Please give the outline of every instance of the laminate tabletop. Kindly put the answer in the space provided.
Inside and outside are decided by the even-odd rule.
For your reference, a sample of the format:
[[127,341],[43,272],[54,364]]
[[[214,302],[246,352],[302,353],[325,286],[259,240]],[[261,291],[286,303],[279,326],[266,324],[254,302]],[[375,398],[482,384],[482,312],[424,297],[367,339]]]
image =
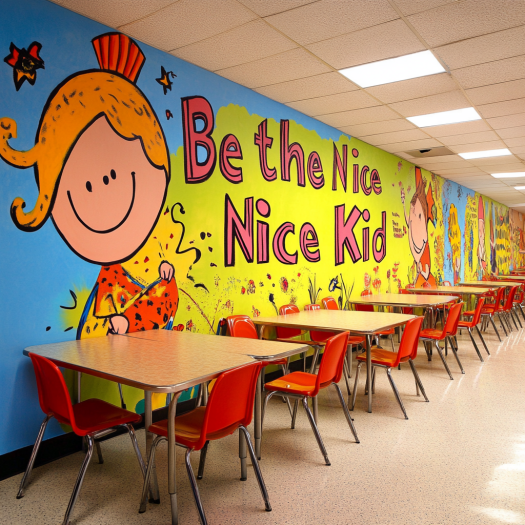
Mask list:
[[278,316],[264,317],[258,317],[253,319],[254,324],[265,326],[275,326],[325,331],[348,331],[355,334],[372,334],[405,324],[416,316],[407,314],[378,312],[362,312],[338,310],[326,310],[305,311]]
[[429,307],[441,305],[451,302],[455,302],[457,300],[457,296],[448,295],[426,294],[419,294],[415,295],[407,294],[386,294],[369,295],[350,300],[351,304],[359,304],[386,305],[393,306],[416,307]]
[[[254,362],[252,357],[246,353],[246,339],[240,339],[198,334],[185,334],[185,336],[172,338],[167,341],[158,341],[115,335],[43,345],[31,346],[24,349],[24,354],[34,353],[49,358],[60,366],[97,376],[148,391],[169,393],[177,392],[215,378],[226,370]],[[275,345],[276,343],[269,341],[250,340],[250,345]],[[237,353],[230,350],[236,347],[243,349]],[[283,343],[291,350],[291,346],[305,346]]]
[[[410,292],[416,294],[447,294],[470,295],[481,295],[490,291],[494,288],[488,283],[484,283],[484,287],[474,285],[470,285],[470,283],[460,283],[460,286],[438,286],[430,288],[416,288],[406,289]],[[461,286],[464,284],[469,286]]]
[[506,287],[517,286],[520,284],[512,281],[465,281],[467,282],[458,283],[462,286],[485,287],[493,288],[502,287]]

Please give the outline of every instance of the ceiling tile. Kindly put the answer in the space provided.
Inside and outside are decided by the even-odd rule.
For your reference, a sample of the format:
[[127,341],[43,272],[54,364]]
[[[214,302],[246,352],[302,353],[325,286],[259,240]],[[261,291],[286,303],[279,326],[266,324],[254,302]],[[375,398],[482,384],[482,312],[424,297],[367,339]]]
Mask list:
[[336,69],[340,69],[421,51],[427,49],[402,20],[400,19],[343,35],[306,46],[311,51]]
[[377,106],[378,102],[363,90],[358,90],[339,94],[288,103],[287,105],[310,116],[325,115],[331,113],[337,113],[343,111],[351,110],[368,107]]
[[418,1],[410,0],[395,0],[395,4],[398,6],[401,11],[405,16],[424,11],[457,1],[458,0],[416,0]]
[[173,2],[173,0],[120,0],[117,2],[109,2],[106,0],[91,0],[87,2],[84,0],[50,0],[55,3],[73,11],[112,27],[118,27],[124,24],[140,19],[165,7]]
[[340,93],[356,90],[360,88],[354,84],[337,72],[331,72],[318,75],[257,88],[254,90],[259,93],[282,103],[290,102]]
[[377,134],[366,136],[359,136],[360,139],[370,144],[377,145],[381,145],[414,140],[423,139],[429,139],[428,135],[419,129],[415,129]]
[[497,132],[499,136],[503,139],[507,139],[521,137],[525,136],[525,124],[524,126],[520,126],[509,128],[503,129],[499,129]]
[[457,85],[448,73],[439,74],[402,81],[382,85],[369,88],[366,91],[380,100],[385,103],[390,103],[408,100],[441,93],[457,90]]
[[389,104],[391,108],[406,117],[433,113],[463,108],[472,106],[461,91],[457,90],[435,95]]
[[513,163],[508,163],[506,164],[502,162],[491,164],[484,164],[477,167],[479,167],[488,173],[496,173],[509,172],[524,171],[525,165],[519,162],[519,159],[514,159]]
[[505,143],[509,148],[512,147],[525,146],[525,137],[521,137],[511,138],[505,139]]
[[430,138],[426,138],[428,139],[423,139],[411,141],[399,142],[381,146],[380,150],[381,149],[393,153],[400,152],[404,152],[416,149],[424,149],[441,146],[441,144],[434,139]]
[[338,128],[345,126],[349,126],[391,120],[398,118],[398,115],[389,108],[385,106],[375,106],[377,107],[356,110],[330,114],[316,117],[320,121]]
[[441,173],[441,171],[447,172],[447,169],[452,169],[456,168],[464,171],[466,166],[470,167],[464,162],[459,161],[457,162],[452,162],[444,164],[442,163],[432,163],[426,164],[422,166],[429,170],[437,173]]
[[499,140],[498,135],[493,131],[485,131],[481,132],[466,134],[457,135],[441,137],[438,139],[444,144],[448,146],[470,144],[486,142],[491,141],[495,141]]
[[466,90],[467,96],[471,99],[474,104],[478,105],[515,99],[522,97],[525,92],[525,79],[513,80],[515,81],[504,82]]
[[511,146],[509,148],[512,153],[517,155],[521,155],[525,154],[525,146]]
[[509,115],[501,117],[489,118],[488,117],[487,121],[495,130],[500,129],[525,125],[525,113],[518,113],[520,114]]
[[462,161],[466,166],[469,165],[468,162],[458,155],[445,155],[441,156],[421,158],[417,158],[418,163],[424,164],[427,163],[435,163],[444,164],[452,162],[457,162]]
[[525,3],[520,0],[516,1],[500,0],[466,0],[459,2],[455,2],[407,17],[410,22],[431,47],[434,47],[514,27],[525,24]]
[[504,59],[499,61],[482,64],[459,69],[453,71],[453,75],[458,81],[464,89],[472,88],[516,80],[525,78],[525,54],[520,56]]
[[299,48],[276,55],[248,63],[216,71],[217,74],[250,88],[260,87],[283,82],[295,79],[307,77],[329,71],[329,67],[319,61],[303,49]]
[[219,5],[213,0],[202,0],[196,3],[191,0],[180,0],[147,17],[119,27],[129,35],[164,51],[171,51],[175,49],[224,32],[255,19],[256,15],[252,13],[234,0],[223,0]]
[[466,175],[476,175],[485,173],[478,168],[470,167],[468,168],[452,168],[454,169],[446,168],[440,169],[438,173],[450,176],[455,176],[463,174]]
[[240,0],[238,1],[262,17],[264,17],[285,11],[317,1],[318,0],[287,0],[284,2],[281,0]]
[[447,65],[452,70],[478,64],[495,61],[524,54],[525,54],[525,26],[510,29],[489,34],[440,47],[434,50],[437,55],[442,58]]
[[[479,151],[483,151],[497,149],[502,149],[507,147],[503,141],[499,140],[494,140],[494,141],[474,143],[470,144],[456,145],[448,145],[449,149],[457,153],[465,153]],[[473,162],[473,160],[469,158],[469,162]],[[442,140],[442,138],[439,139]]]
[[435,126],[424,128],[426,133],[434,137],[438,138],[442,136],[450,136],[491,130],[486,122],[482,120],[478,120],[476,121],[445,125]]
[[376,25],[399,18],[396,12],[386,0],[375,0],[371,2],[367,0],[348,0],[342,1],[322,0],[314,3],[265,18],[268,22],[298,43],[304,45],[316,42]]
[[519,164],[519,160],[513,155],[506,155],[508,156],[496,157],[485,158],[479,159],[468,159],[472,164],[477,167],[482,167],[482,170],[489,166]]
[[476,110],[478,110],[482,117],[487,118],[503,116],[519,113],[525,112],[525,98],[518,98],[520,99],[511,100],[484,105],[477,106]]
[[417,129],[417,127],[405,119],[399,118],[397,119],[356,125],[346,126],[339,129],[349,134],[357,137],[366,136],[390,132],[397,131],[401,131],[411,129]]
[[[248,23],[207,39],[176,49],[172,54],[182,59],[209,70],[213,71],[253,61],[296,48],[296,45],[280,33],[269,26],[262,20],[255,20]],[[265,42],[262,47],[260,42]]]

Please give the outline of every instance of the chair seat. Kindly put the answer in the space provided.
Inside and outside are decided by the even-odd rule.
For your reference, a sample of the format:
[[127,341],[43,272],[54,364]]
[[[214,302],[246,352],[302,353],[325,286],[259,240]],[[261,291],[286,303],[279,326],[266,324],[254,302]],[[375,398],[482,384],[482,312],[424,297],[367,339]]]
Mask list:
[[[193,447],[200,437],[202,429],[206,407],[199,407],[189,412],[175,418],[176,437],[176,442],[191,449],[198,450]],[[207,440],[214,440],[222,438],[232,434],[238,429],[240,424],[236,423],[217,432],[207,433]],[[151,425],[148,430],[154,434],[163,436],[167,438],[168,436],[167,420],[162,420]]]
[[286,392],[299,395],[310,396],[315,389],[317,376],[313,374],[302,372],[293,372],[271,382],[265,384],[265,390],[269,391]]
[[[371,360],[373,364],[377,364],[385,366],[393,367],[396,361],[398,353],[383,349],[382,349],[375,346],[371,348]],[[359,361],[366,362],[366,353],[363,353],[356,356],[356,359]],[[407,361],[408,357],[404,360]]]
[[472,328],[475,326],[473,322],[471,321],[466,321],[460,320],[458,323],[458,328]]
[[445,338],[445,335],[443,331],[438,329],[425,329],[420,331],[420,338],[423,338],[437,340],[441,340]]
[[[309,334],[312,339],[311,344],[317,345],[321,345],[325,344],[327,340],[337,334],[330,332],[319,332],[313,331]],[[348,336],[348,345],[364,345],[365,341],[365,338],[360,336]]]
[[[89,399],[73,405],[73,410],[77,427],[83,432],[79,435],[86,435],[90,433],[108,429],[120,425],[140,422],[142,418],[139,414],[134,413],[98,399]],[[56,418],[61,422],[63,422],[61,417]]]

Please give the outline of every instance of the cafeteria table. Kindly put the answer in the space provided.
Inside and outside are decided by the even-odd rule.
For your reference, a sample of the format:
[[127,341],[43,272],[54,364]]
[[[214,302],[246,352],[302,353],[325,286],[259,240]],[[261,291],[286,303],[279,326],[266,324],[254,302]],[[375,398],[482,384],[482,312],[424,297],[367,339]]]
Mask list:
[[510,287],[515,286],[521,284],[511,281],[500,281],[502,280],[494,281],[481,281],[467,281],[459,283],[459,286],[474,287],[486,287],[493,288],[506,287]]
[[[337,332],[349,331],[353,334],[365,336],[365,345],[367,357],[367,377],[372,378],[371,351],[371,342],[372,336],[386,330],[406,324],[411,319],[416,316],[407,314],[376,312],[362,312],[339,310],[326,310],[303,311],[284,315],[265,317],[257,317],[253,319],[254,324],[260,326],[260,334],[262,339],[266,327],[298,328],[306,330]],[[368,388],[368,412],[372,412],[372,389]]]
[[[172,394],[168,412],[168,487],[170,496],[172,525],[179,525],[176,485],[176,460],[175,421],[177,401],[182,391],[216,378],[223,372],[253,362],[253,358],[241,352],[246,350],[246,340],[179,332],[171,332],[175,336],[165,341],[157,341],[143,338],[115,335],[43,345],[31,346],[24,349],[24,354],[34,353],[50,359],[59,366],[144,390],[146,403],[145,420],[146,429],[151,425],[151,392]],[[304,351],[304,345],[255,340],[250,340],[250,349],[256,352],[263,348],[271,348],[274,353],[278,346],[282,346],[283,352]],[[158,486],[152,486],[151,491],[154,499],[158,499]],[[238,347],[238,353],[231,350]]]
[[518,282],[525,281],[525,275],[499,275],[495,277],[499,280],[505,280],[510,282],[514,282],[514,281]]
[[[298,339],[297,344],[293,344],[286,342],[264,341],[263,346],[259,343],[263,340],[244,339],[240,339],[244,343],[225,346],[223,351],[240,355],[246,355],[256,360],[265,361],[273,361],[277,359],[286,358],[304,352],[308,349],[308,345],[302,344]],[[129,337],[169,343],[175,339],[181,340],[188,337],[192,337],[202,335],[186,332],[182,332],[163,330],[151,330],[124,334]],[[255,399],[254,420],[254,434],[255,450],[258,458],[260,459],[260,455],[262,435],[262,374],[259,374]],[[241,448],[245,446],[245,441],[240,439]],[[225,341],[232,341],[234,338],[224,338]]]

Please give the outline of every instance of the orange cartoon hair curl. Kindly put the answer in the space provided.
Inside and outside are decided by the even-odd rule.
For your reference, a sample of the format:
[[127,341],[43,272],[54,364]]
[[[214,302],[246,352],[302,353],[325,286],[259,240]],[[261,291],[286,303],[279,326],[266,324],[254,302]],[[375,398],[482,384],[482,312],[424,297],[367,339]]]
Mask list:
[[140,139],[145,154],[151,164],[158,168],[164,168],[168,182],[170,175],[169,156],[165,137],[157,116],[141,90],[134,84],[146,59],[137,44],[127,36],[117,33],[109,33],[93,39],[93,44],[101,69],[79,72],[65,79],[50,95],[43,110],[36,136],[35,145],[30,151],[17,151],[10,146],[8,141],[17,137],[17,126],[15,121],[9,118],[0,118],[0,155],[8,164],[22,169],[34,167],[39,193],[36,204],[31,211],[25,212],[25,201],[19,197],[14,200],[11,207],[11,215],[17,227],[25,231],[35,231],[43,225],[51,213],[62,171],[71,151],[82,134],[97,118],[104,116],[117,134],[128,140]]

